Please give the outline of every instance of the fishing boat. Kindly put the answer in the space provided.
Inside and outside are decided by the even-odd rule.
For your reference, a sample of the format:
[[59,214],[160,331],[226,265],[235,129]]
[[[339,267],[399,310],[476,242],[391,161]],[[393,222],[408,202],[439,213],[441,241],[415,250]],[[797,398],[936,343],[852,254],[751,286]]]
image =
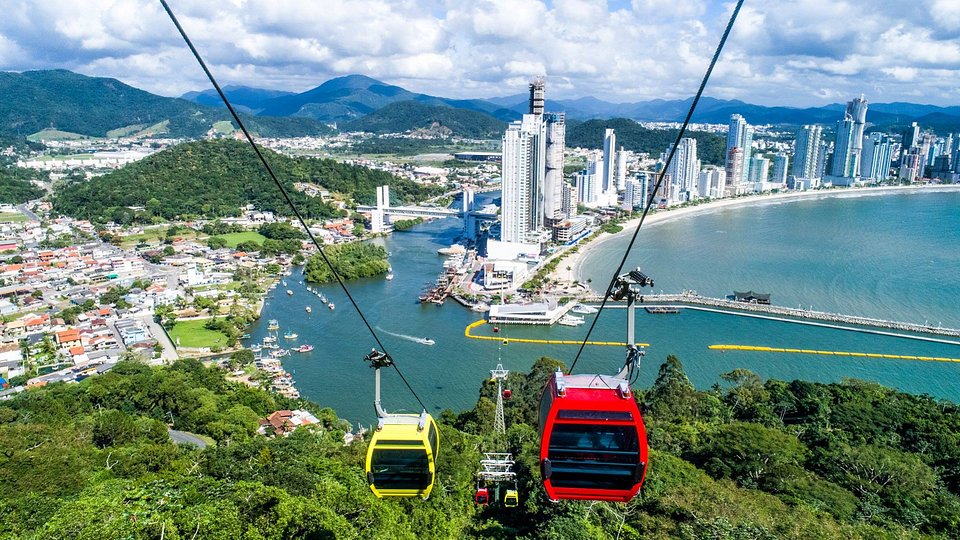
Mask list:
[[393,280],[394,276],[395,275],[391,272],[393,271],[388,271],[388,272],[385,277],[386,280],[389,281]]
[[276,336],[268,335],[263,338],[263,343],[275,343],[277,340]]
[[285,356],[287,356],[290,352],[285,349],[278,349],[271,352],[271,356],[275,358],[279,358]]
[[277,320],[275,319],[270,319],[268,323],[268,330],[275,330],[279,329],[279,325]]
[[330,310],[334,310],[335,309],[335,305],[333,302],[329,302],[327,305],[327,306]]
[[305,306],[305,310],[307,313],[311,313],[312,311],[312,310],[311,306]]
[[328,304],[328,299],[323,294],[318,291],[317,295],[321,302],[326,304],[327,302]]
[[296,339],[298,338],[298,334],[291,331],[289,331],[283,335],[284,339]]
[[285,288],[287,286],[287,282],[284,280],[283,279],[282,284]]
[[308,344],[304,344],[294,349],[296,352],[303,353],[309,352],[315,349],[314,348],[313,346]]
[[254,344],[249,347],[249,350],[255,353],[259,352],[262,350],[262,346],[258,344]]
[[252,337],[251,334],[247,333],[242,334],[239,339],[249,339]]

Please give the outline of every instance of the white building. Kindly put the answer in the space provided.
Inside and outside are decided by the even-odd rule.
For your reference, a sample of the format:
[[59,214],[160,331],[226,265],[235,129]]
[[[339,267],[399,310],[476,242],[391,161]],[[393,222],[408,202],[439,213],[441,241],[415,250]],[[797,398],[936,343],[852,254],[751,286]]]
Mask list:
[[[696,187],[701,167],[697,154],[697,143],[695,138],[682,138],[666,171],[670,176],[673,185],[670,191],[672,199],[669,203],[685,202],[696,198]],[[671,149],[667,148],[664,158],[669,155]]]
[[605,130],[603,146],[603,170],[601,190],[605,193],[612,191],[616,191],[616,181],[615,177],[616,165],[615,161],[616,147],[616,137],[614,129],[609,128]]
[[543,188],[545,171],[546,137],[546,126],[541,115],[524,114],[521,121],[512,122],[503,135],[501,240],[511,242],[522,242],[536,234],[543,224]]

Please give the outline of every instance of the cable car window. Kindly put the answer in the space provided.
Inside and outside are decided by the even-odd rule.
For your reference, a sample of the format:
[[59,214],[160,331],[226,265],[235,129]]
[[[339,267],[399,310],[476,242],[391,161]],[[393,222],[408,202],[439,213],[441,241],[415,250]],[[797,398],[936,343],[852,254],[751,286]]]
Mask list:
[[555,424],[550,438],[548,452],[552,470],[550,481],[555,487],[612,489],[623,490],[631,489],[639,480],[642,468],[638,467],[640,457],[638,435],[635,426],[621,426],[586,424]]
[[436,457],[438,450],[438,439],[437,430],[433,422],[429,422],[428,439],[432,453]]
[[619,421],[633,422],[633,416],[630,412],[622,411],[604,411],[586,410],[564,409],[557,412],[557,418],[561,420],[596,420]]
[[542,435],[543,430],[546,425],[553,399],[553,391],[552,387],[548,385],[544,390],[541,397],[541,401],[539,409],[539,427]]
[[378,489],[421,489],[430,484],[429,464],[426,452],[422,450],[390,450],[376,448],[373,453],[371,468],[375,484]]

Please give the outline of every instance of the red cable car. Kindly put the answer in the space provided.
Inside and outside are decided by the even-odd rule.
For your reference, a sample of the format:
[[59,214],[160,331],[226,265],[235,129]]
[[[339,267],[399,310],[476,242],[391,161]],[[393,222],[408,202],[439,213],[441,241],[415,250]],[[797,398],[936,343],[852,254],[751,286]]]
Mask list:
[[502,391],[502,397],[505,399],[510,399],[512,396],[512,392],[510,389],[506,389]]
[[486,506],[489,502],[489,492],[488,488],[484,487],[478,487],[475,493],[475,504],[482,506]]
[[573,499],[627,502],[637,494],[645,477],[648,454],[646,432],[640,412],[626,379],[619,376],[589,375],[564,375],[558,370],[545,386],[539,407],[541,438],[540,461],[544,486],[550,500]]

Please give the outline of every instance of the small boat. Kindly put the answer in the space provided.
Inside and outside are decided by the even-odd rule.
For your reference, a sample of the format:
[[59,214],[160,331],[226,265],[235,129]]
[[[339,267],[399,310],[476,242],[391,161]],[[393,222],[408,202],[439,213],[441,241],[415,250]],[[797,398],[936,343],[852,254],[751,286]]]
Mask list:
[[272,352],[271,351],[271,356],[275,358],[279,358],[287,355],[290,353],[285,349],[278,349]]
[[263,337],[263,341],[266,345],[266,343],[275,343],[277,340],[275,336],[268,336],[270,335]]
[[393,280],[394,276],[395,275],[391,272],[389,272],[385,277],[386,280],[389,281]]
[[288,289],[286,291],[287,294],[292,296],[294,294],[292,290]]
[[287,286],[287,282],[284,280],[283,279],[282,284],[285,288]]
[[277,320],[275,319],[270,319],[268,323],[268,330],[275,330],[279,329],[279,325]]
[[263,346],[256,344],[249,346],[249,350],[255,353],[261,351]]
[[557,321],[559,325],[568,326],[578,326],[584,324],[585,320],[582,318],[569,315],[565,315]]
[[303,353],[309,352],[315,349],[314,348],[313,346],[308,344],[304,344],[294,349],[296,352]]
[[584,314],[590,314],[597,313],[598,309],[594,307],[583,304],[578,304],[570,310],[575,313]]
[[435,341],[433,339],[427,338],[421,338],[420,343],[427,345],[434,345]]
[[312,310],[311,306],[305,306],[305,310],[307,313],[311,313],[312,311]]
[[318,292],[318,297],[322,303],[328,303],[328,300],[322,293]]
[[335,309],[335,305],[333,302],[329,302],[327,305],[327,306],[330,310],[334,310]]
[[288,332],[283,335],[284,339],[296,339],[298,338],[298,334],[293,332]]

